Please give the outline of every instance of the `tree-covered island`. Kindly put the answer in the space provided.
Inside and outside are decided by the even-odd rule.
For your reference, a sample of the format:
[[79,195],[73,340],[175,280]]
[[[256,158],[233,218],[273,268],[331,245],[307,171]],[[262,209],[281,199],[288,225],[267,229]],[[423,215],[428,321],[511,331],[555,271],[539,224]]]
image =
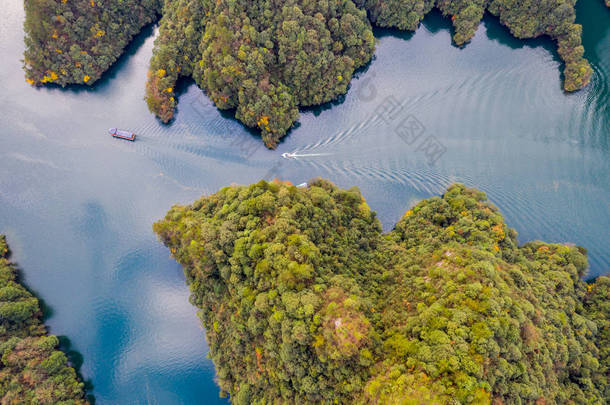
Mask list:
[[38,301],[19,281],[17,268],[8,260],[9,252],[4,236],[0,234],[0,401],[1,405],[18,404],[63,405],[87,405],[89,401],[85,400],[84,384],[80,382],[74,369],[68,362],[66,355],[57,349],[59,342],[57,336],[49,335],[41,320],[42,312]]
[[155,20],[161,12],[159,35],[156,40],[146,86],[146,97],[149,109],[165,122],[171,121],[177,103],[175,89],[180,76],[192,77],[220,109],[234,109],[237,118],[249,127],[258,128],[266,145],[272,149],[298,118],[298,107],[314,106],[333,100],[346,92],[355,69],[369,62],[373,54],[375,41],[371,25],[414,31],[426,14],[436,7],[454,23],[454,42],[461,47],[472,38],[485,12],[492,14],[518,38],[533,38],[545,35],[556,41],[559,55],[564,62],[564,90],[574,91],[584,87],[591,77],[592,69],[583,57],[580,25],[575,24],[575,0],[294,0],[276,2],[265,0],[165,0],[25,0],[26,17],[24,66],[27,81],[34,85],[54,83],[64,86],[71,83],[92,85],[116,59],[132,37],[146,24]]
[[588,266],[585,249],[576,246],[535,242],[518,246],[515,231],[507,227],[500,213],[481,192],[458,185],[451,186],[443,196],[426,199],[407,211],[391,232],[383,235],[380,223],[356,187],[345,191],[319,178],[303,188],[277,182],[227,187],[188,206],[174,206],[153,229],[184,268],[193,304],[199,308],[221,390],[236,404],[298,404],[309,403],[372,404],[607,404],[610,397],[608,385],[610,278],[604,277],[589,285],[581,280]]

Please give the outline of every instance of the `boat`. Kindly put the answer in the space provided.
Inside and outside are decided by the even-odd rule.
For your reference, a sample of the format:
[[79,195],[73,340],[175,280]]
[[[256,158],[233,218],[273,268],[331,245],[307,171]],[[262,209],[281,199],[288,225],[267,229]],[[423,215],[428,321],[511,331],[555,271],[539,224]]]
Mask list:
[[110,131],[109,132],[113,137],[117,138],[131,141],[135,141],[135,133],[123,130],[120,130],[116,128],[112,128],[108,130]]

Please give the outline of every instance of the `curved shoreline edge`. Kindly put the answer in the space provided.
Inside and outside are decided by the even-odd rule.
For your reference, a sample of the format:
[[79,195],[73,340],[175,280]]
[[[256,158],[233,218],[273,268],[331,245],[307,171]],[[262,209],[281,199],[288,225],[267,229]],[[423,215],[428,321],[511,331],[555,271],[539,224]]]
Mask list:
[[582,27],[575,23],[575,0],[551,0],[542,2],[512,2],[505,0],[335,0],[319,3],[294,0],[280,6],[262,0],[256,2],[257,7],[244,0],[233,2],[201,0],[147,1],[89,0],[25,0],[26,13],[24,66],[27,81],[33,85],[54,84],[65,86],[69,84],[92,85],[115,62],[131,39],[141,28],[161,15],[159,33],[153,51],[146,88],[148,108],[163,122],[171,122],[177,105],[176,84],[180,77],[192,77],[220,110],[235,110],[237,119],[249,127],[258,129],[266,146],[273,149],[299,118],[299,108],[327,103],[346,93],[354,71],[372,60],[375,43],[371,25],[414,31],[429,12],[435,8],[452,21],[454,28],[453,42],[464,47],[474,35],[485,13],[495,15],[514,37],[522,39],[548,36],[556,42],[559,55],[564,63],[564,91],[577,91],[589,83],[593,70],[583,55]]
[[605,403],[610,396],[608,387],[610,320],[610,278],[604,275],[589,285],[582,280],[587,268],[586,249],[567,244],[528,242],[518,247],[515,231],[507,227],[497,209],[487,201],[485,194],[456,183],[444,195],[424,200],[408,210],[392,232],[383,234],[375,213],[371,211],[357,188],[341,189],[326,180],[315,179],[305,188],[278,182],[226,187],[187,206],[174,206],[153,229],[184,269],[193,304],[199,308],[221,390],[236,404],[285,402],[290,403],[329,402],[367,404],[397,404],[409,397],[417,403],[475,403],[479,404],[546,403]]
[[55,335],[49,335],[42,320],[42,310],[38,299],[20,283],[17,266],[9,261],[10,252],[4,235],[0,235],[0,400],[4,403],[24,403],[89,405],[94,397],[86,395],[85,383],[81,382],[76,370],[70,364],[66,355],[59,349],[60,341]]

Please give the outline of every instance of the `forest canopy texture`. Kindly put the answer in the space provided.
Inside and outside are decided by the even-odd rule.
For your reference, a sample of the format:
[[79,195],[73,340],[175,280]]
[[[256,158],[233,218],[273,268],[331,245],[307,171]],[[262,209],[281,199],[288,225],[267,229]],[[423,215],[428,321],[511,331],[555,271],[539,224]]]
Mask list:
[[291,0],[284,1],[246,0],[122,0],[25,0],[26,17],[24,66],[27,81],[34,85],[54,83],[64,86],[71,83],[92,85],[116,59],[132,37],[146,24],[153,21],[162,13],[158,38],[155,43],[146,86],[146,99],[150,110],[166,123],[172,119],[177,104],[176,83],[181,76],[193,78],[219,109],[234,109],[237,118],[247,126],[259,129],[265,144],[272,149],[299,118],[298,107],[314,106],[333,100],[346,92],[354,71],[371,60],[375,43],[371,24],[405,30],[415,30],[426,14],[436,7],[454,23],[454,42],[461,47],[472,38],[485,12],[493,14],[518,38],[533,38],[546,34],[557,42],[559,54],[564,62],[564,89],[574,91],[586,86],[593,71],[583,56],[584,50],[581,44],[581,26],[575,23],[575,0]]
[[393,231],[383,235],[380,223],[356,187],[345,191],[319,178],[303,189],[278,182],[228,187],[189,206],[175,206],[153,228],[184,268],[193,304],[199,307],[221,389],[237,404],[292,403],[431,404],[467,403],[480,404],[608,404],[609,277],[601,277],[589,286],[581,279],[588,266],[584,249],[574,246],[533,242],[518,247],[515,231],[506,226],[501,215],[482,193],[456,184],[442,196],[425,200],[406,212]]
[[41,320],[42,312],[37,299],[19,283],[16,267],[8,261],[9,252],[4,236],[0,234],[0,404],[42,404],[85,405],[89,403],[85,400],[84,384],[80,382],[74,369],[69,365],[65,354],[57,349],[59,343],[57,337],[48,334]]
[[24,25],[25,37],[24,67],[28,83],[35,85],[53,83],[63,86],[70,84],[93,84],[119,57],[126,46],[145,24],[155,21],[162,7],[162,0],[24,0],[26,16]]

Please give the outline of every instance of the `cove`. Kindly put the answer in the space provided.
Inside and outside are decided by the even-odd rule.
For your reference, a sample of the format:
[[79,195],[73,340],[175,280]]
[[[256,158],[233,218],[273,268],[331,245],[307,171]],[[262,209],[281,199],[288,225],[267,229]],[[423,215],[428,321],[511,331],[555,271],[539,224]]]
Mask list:
[[[471,44],[462,49],[452,46],[449,22],[432,13],[413,35],[377,30],[378,43],[374,61],[353,80],[349,93],[339,102],[302,112],[299,124],[273,152],[228,114],[221,114],[193,83],[184,83],[175,121],[168,126],[159,123],[148,111],[143,96],[154,31],[151,26],[138,36],[118,62],[93,89],[33,89],[26,83],[21,69],[23,6],[19,0],[9,0],[0,19],[0,50],[3,55],[0,86],[4,91],[0,111],[0,233],[8,234],[14,258],[24,270],[26,282],[53,310],[47,322],[53,334],[69,336],[72,350],[82,355],[81,374],[90,381],[98,404],[149,403],[168,404],[227,403],[218,397],[213,365],[205,356],[208,350],[180,268],[154,236],[151,226],[175,203],[188,203],[233,182],[247,184],[271,175],[299,183],[320,175],[343,187],[357,185],[388,230],[415,201],[440,193],[455,180],[485,191],[523,241],[540,239],[551,242],[573,242],[588,248],[591,276],[607,273],[610,266],[607,229],[610,219],[608,79],[610,75],[610,13],[600,0],[581,0],[577,7],[578,23],[584,23],[583,38],[587,58],[596,71],[588,88],[567,96],[561,89],[560,64],[549,40],[515,41],[495,19],[486,17]],[[447,150],[433,165],[425,154],[403,140],[395,131],[398,121],[375,120],[375,111],[391,96],[403,105],[397,120],[413,115]],[[127,128],[139,134],[134,144],[112,139],[106,132],[109,127]],[[283,152],[309,156],[283,159]],[[366,92],[374,86],[374,98]]]

